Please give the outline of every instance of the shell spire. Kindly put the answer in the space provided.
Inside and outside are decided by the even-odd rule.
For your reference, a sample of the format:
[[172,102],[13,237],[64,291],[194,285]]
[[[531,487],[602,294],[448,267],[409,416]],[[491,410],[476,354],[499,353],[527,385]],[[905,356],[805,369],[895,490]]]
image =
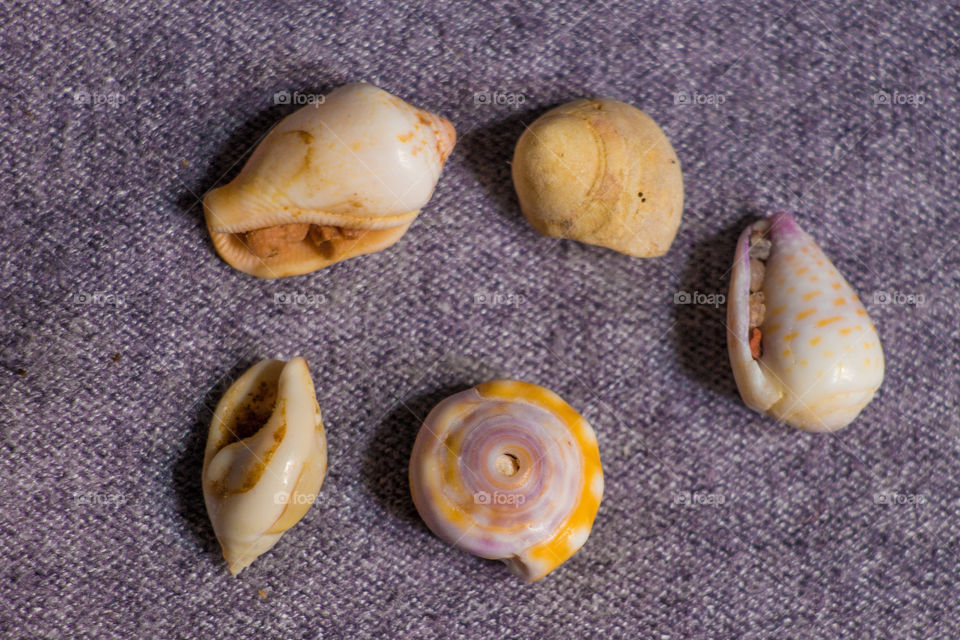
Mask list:
[[878,334],[856,293],[814,241],[789,213],[778,213],[747,227],[738,240],[732,272],[728,310],[728,345],[731,363],[741,397],[749,407],[807,431],[833,431],[848,425],[872,399],[884,378],[884,358]]
[[481,557],[503,560],[513,573],[529,581],[538,580],[567,560],[586,542],[603,495],[603,475],[595,434],[587,421],[557,395],[538,385],[511,380],[494,380],[446,398],[430,412],[418,434],[410,461],[410,482],[414,503],[429,528],[445,542]]

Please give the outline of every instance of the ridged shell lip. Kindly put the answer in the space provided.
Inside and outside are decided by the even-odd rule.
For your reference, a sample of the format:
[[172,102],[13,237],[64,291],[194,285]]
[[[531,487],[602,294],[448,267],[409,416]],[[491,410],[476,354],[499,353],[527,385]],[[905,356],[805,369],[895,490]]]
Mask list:
[[[229,265],[257,277],[274,278],[311,272],[358,255],[379,251],[395,243],[431,198],[446,160],[456,143],[456,133],[450,121],[407,103],[385,91],[365,83],[349,83],[329,93],[323,103],[304,107],[288,115],[261,140],[238,174],[229,183],[208,192],[203,199],[205,220],[218,253]],[[275,230],[282,225],[310,225],[371,233],[361,240],[331,248],[324,231],[314,243],[325,245],[314,251],[295,237],[304,227]],[[243,234],[270,229],[256,237],[254,253],[245,251]]]
[[419,210],[388,216],[352,215],[321,210],[310,210],[288,205],[283,206],[250,204],[251,209],[242,222],[230,224],[224,222],[225,217],[219,213],[223,197],[230,193],[230,184],[210,191],[203,200],[204,211],[209,229],[214,232],[238,234],[274,226],[286,224],[306,223],[322,226],[331,226],[352,229],[374,230],[394,228],[411,222],[418,215]]
[[321,247],[307,239],[289,245],[284,255],[274,258],[261,258],[251,251],[243,235],[239,233],[220,233],[208,227],[212,243],[222,259],[235,269],[260,278],[271,279],[306,274],[352,257],[383,250],[399,241],[415,217],[411,216],[408,222],[395,227],[367,230],[362,236],[352,240],[342,240],[335,246]]

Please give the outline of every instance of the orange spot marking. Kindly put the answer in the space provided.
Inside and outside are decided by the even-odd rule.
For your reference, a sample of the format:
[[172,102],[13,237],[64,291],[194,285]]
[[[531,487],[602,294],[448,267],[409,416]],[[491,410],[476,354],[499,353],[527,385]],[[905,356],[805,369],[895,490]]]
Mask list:
[[867,314],[865,310],[861,309],[857,309],[856,311],[857,315],[864,316],[868,315]]
[[795,331],[791,333],[786,335],[782,338],[786,341],[790,341],[794,339],[798,336],[798,333],[799,332]]
[[805,301],[808,301],[822,294],[821,290],[817,290],[806,294],[801,298]]
[[810,340],[810,345],[812,346],[816,346],[821,341],[821,337],[817,336],[819,337],[815,337]]
[[794,292],[795,288],[795,287],[792,286],[787,289],[788,294]]
[[834,305],[837,306],[841,306],[846,304],[846,299],[843,297],[839,297],[834,300]]
[[818,281],[818,277],[816,276],[812,276],[810,279],[811,282],[816,282]]
[[808,272],[809,270],[809,268],[808,267],[804,267],[796,271],[797,276],[798,275],[802,275]]
[[818,327],[823,327],[843,319],[842,316],[835,316],[823,319],[819,321],[816,325]]
[[848,327],[840,330],[840,334],[845,336],[852,332],[853,330],[854,329]]
[[832,287],[834,290],[838,290],[842,287],[841,283],[834,283],[833,282]]
[[778,315],[782,313],[786,308],[786,306],[785,305],[781,305],[772,310],[772,315]]
[[785,349],[782,353],[783,357],[789,357],[791,354],[791,350],[789,349]]
[[808,309],[797,314],[796,318],[798,321],[806,318],[816,313],[816,308],[811,308],[813,309]]

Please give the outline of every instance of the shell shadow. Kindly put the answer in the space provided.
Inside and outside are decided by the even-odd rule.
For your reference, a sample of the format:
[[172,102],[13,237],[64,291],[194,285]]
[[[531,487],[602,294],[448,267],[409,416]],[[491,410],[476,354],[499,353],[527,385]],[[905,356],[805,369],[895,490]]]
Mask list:
[[[201,198],[212,188],[228,183],[238,174],[252,152],[269,131],[284,118],[305,105],[299,104],[279,104],[275,103],[258,111],[239,126],[219,147],[208,164],[205,173],[194,189],[187,188],[177,199],[177,206],[181,211],[205,224],[202,203],[197,197]],[[300,94],[326,95],[333,87],[297,89]],[[285,91],[292,95],[296,83],[276,84],[274,93]],[[236,102],[227,112],[244,110],[241,104],[249,98],[239,97]],[[207,238],[208,243],[212,249],[212,242]]]
[[187,528],[204,552],[220,559],[220,548],[207,514],[203,495],[201,478],[207,435],[215,407],[230,385],[259,359],[250,357],[242,359],[213,386],[199,403],[194,412],[195,417],[183,450],[173,468],[172,479],[177,500],[177,511]]
[[406,399],[387,415],[376,428],[370,443],[364,453],[362,463],[362,477],[367,489],[387,512],[403,521],[414,523],[426,531],[426,526],[420,518],[411,497],[408,474],[410,455],[422,421],[433,407],[446,397],[470,388],[472,384],[465,383],[448,385]]
[[459,144],[463,149],[462,155],[468,168],[483,188],[488,192],[495,202],[497,212],[512,222],[526,226],[513,185],[511,170],[511,162],[516,144],[520,136],[527,127],[542,114],[564,102],[558,102],[533,111],[517,112],[493,123],[477,127],[463,135]]
[[679,361],[684,370],[710,391],[735,398],[739,395],[729,362],[726,335],[726,306],[731,268],[736,241],[743,229],[761,216],[758,212],[747,210],[736,221],[725,226],[717,233],[693,245],[682,273],[678,295],[686,294],[691,297],[697,294],[708,296],[714,294],[713,303],[677,303],[673,305],[675,325],[674,339]]

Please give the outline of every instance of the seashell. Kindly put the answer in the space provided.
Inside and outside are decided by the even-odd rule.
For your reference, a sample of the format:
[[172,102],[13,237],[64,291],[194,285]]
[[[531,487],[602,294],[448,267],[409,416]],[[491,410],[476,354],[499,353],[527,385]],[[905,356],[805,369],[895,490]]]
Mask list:
[[884,358],[878,334],[856,293],[812,239],[788,213],[779,213],[746,228],[739,238],[734,261],[727,314],[729,354],[737,386],[744,401],[750,408],[807,431],[833,431],[848,425],[872,399],[884,378]]
[[286,363],[279,360],[265,360],[253,366],[232,384],[217,406],[209,431],[202,472],[202,485],[207,510],[231,573],[236,575],[275,544],[281,536],[305,515],[318,494],[327,470],[327,453],[325,433],[306,361],[300,356]]
[[208,193],[204,199],[205,220],[217,253],[231,266],[263,279],[308,273],[354,256],[379,251],[397,242],[431,196],[445,162],[454,145],[456,134],[449,120],[414,107],[391,94],[369,84],[355,83],[342,86],[325,97],[324,103],[307,105],[282,120],[259,144],[235,180]]
[[510,380],[494,380],[446,398],[430,412],[420,430],[410,460],[410,482],[413,501],[428,527],[445,542],[484,558],[503,560],[514,573],[531,582],[539,579],[567,560],[586,542],[603,495],[603,476],[595,434],[587,421],[557,395],[538,385]]
[[636,257],[655,257],[667,252],[678,230],[683,208],[683,178],[678,158],[665,134],[647,114],[629,104],[609,99],[582,99],[557,107],[540,116],[519,138],[513,158],[512,175],[523,214],[534,229],[550,237],[567,238],[605,247]]

